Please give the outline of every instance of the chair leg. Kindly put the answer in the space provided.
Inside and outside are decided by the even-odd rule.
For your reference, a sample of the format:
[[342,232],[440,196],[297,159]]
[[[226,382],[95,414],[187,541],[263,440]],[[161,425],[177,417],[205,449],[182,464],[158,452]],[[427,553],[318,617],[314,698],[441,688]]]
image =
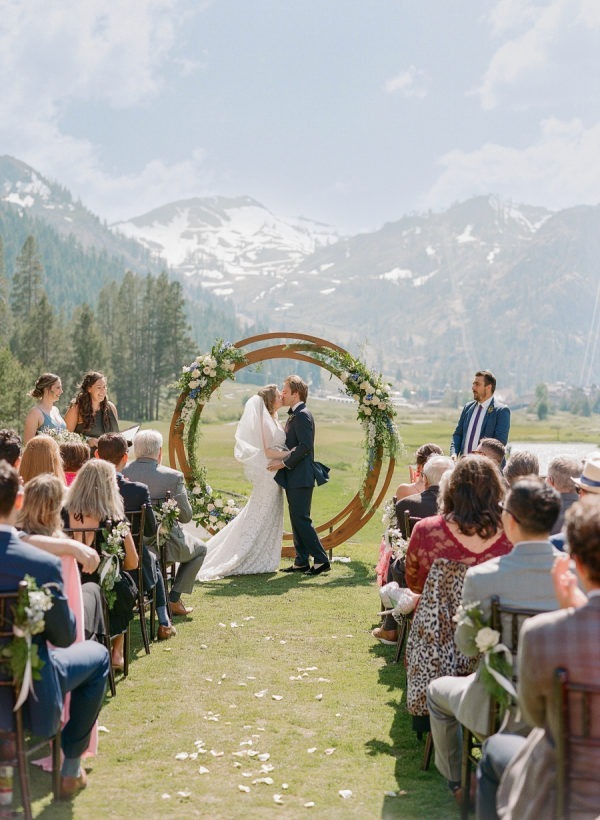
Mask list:
[[52,779],[53,795],[55,800],[59,799],[60,792],[61,772],[61,731],[59,730],[56,734],[52,742]]
[[150,640],[153,642],[156,636],[156,589],[154,588],[152,592],[152,596],[150,602]]
[[471,759],[474,737],[469,729],[464,726],[462,728],[463,736],[461,770],[461,777],[462,799],[460,810],[461,814],[461,820],[467,820],[469,816],[470,800],[471,774]]
[[123,676],[127,677],[129,673],[129,662],[130,648],[131,640],[130,642],[131,632],[131,623],[128,623],[127,627],[125,631],[124,640],[124,659]]
[[401,658],[407,636],[408,626],[408,620],[407,616],[403,616],[401,621],[398,625],[398,637],[396,647],[396,652],[394,662],[399,663]]
[[22,807],[25,820],[32,820],[31,801],[30,796],[24,733],[22,713],[20,708],[15,714],[16,726],[17,764],[18,768]]
[[143,591],[138,594],[138,608],[140,623],[140,628],[143,642],[146,654],[150,654],[150,647],[145,613],[146,607]]
[[423,760],[420,769],[424,771],[428,770],[430,765],[433,751],[433,744],[432,735],[430,731],[427,733],[423,758]]

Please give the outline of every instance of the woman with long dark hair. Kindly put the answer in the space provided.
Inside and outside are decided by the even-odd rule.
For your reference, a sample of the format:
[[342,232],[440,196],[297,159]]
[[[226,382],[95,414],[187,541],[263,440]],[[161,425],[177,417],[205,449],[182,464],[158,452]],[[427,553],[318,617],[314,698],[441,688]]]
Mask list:
[[119,432],[118,418],[116,406],[107,397],[107,379],[102,373],[95,371],[90,371],[85,374],[76,396],[72,401],[65,415],[65,420],[68,430],[85,436],[94,456],[98,439],[103,433]]

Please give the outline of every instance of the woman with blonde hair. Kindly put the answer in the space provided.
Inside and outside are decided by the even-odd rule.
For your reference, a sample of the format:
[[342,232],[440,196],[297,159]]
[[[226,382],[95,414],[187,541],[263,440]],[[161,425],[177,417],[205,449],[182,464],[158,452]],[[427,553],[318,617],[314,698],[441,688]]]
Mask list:
[[[112,525],[126,522],[123,503],[118,487],[114,465],[99,459],[91,459],[82,466],[67,492],[63,515],[69,527],[75,529],[105,529]],[[137,589],[133,580],[124,570],[137,569],[138,555],[131,535],[128,531],[123,540],[124,558],[114,588],[116,599],[109,613],[113,666],[122,670],[124,666],[123,648],[124,644],[124,633],[132,616],[137,594]],[[75,537],[102,552],[103,536],[101,532],[75,532]],[[82,574],[82,581],[92,580],[99,583],[99,573],[90,575]]]
[[197,579],[202,581],[213,580],[231,575],[275,572],[280,564],[283,527],[283,491],[274,480],[274,473],[267,471],[270,459],[280,460],[285,448],[285,432],[278,419],[277,412],[282,405],[281,394],[276,384],[271,384],[259,390],[257,394],[248,399],[236,431],[234,454],[236,459],[243,464],[245,473],[253,488],[248,502],[239,514],[207,542],[207,554]]
[[37,400],[37,404],[30,409],[26,416],[24,424],[24,444],[36,435],[39,430],[49,429],[54,430],[66,430],[66,423],[55,404],[63,393],[62,385],[60,377],[52,373],[44,373],[37,380],[34,387],[27,395]]
[[19,473],[25,483],[40,474],[47,473],[54,475],[60,479],[64,486],[66,482],[59,446],[56,440],[47,434],[40,434],[30,439],[24,448],[19,468]]
[[70,606],[76,616],[78,623],[82,621],[81,637],[97,639],[105,632],[100,593],[100,589],[97,584],[87,583],[82,586],[73,559],[81,564],[84,572],[92,574],[99,564],[99,556],[95,549],[66,537],[62,530],[61,510],[65,494],[65,487],[58,477],[48,474],[42,474],[31,479],[25,486],[22,506],[17,516],[17,526],[21,531],[22,539],[43,550],[61,558],[63,566],[63,578]]

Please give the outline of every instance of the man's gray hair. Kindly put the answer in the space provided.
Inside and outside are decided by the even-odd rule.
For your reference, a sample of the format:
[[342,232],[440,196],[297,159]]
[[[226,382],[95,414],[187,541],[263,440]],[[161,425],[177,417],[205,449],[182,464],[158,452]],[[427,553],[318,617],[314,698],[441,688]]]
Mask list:
[[576,488],[572,481],[572,478],[579,478],[583,470],[583,463],[579,458],[564,455],[553,458],[548,466],[547,476],[559,493],[571,493],[575,492]]
[[439,485],[441,479],[445,472],[453,469],[454,463],[451,458],[439,455],[441,456],[431,456],[424,465],[423,472],[429,486],[435,486]]
[[151,429],[145,429],[139,431],[135,436],[133,443],[134,453],[136,458],[149,458],[158,459],[163,442],[163,437],[159,431]]

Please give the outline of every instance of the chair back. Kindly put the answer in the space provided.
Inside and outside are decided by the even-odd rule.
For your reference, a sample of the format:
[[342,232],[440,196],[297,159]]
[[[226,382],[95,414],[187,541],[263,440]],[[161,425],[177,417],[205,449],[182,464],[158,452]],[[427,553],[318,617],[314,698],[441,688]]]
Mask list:
[[447,675],[457,676],[469,674],[475,670],[476,658],[469,658],[458,651],[454,640],[455,624],[453,619],[461,599],[464,577],[468,568],[466,564],[438,557],[432,564],[420,599],[415,612],[406,647],[407,673],[407,709],[413,715],[427,715],[426,694],[428,684],[435,678]]
[[558,731],[555,739],[556,751],[556,817],[561,819],[578,816],[597,817],[600,812],[599,800],[600,792],[597,775],[600,762],[600,685],[573,682],[569,680],[568,669],[556,668],[554,675],[554,703],[558,713],[557,718]]
[[403,515],[403,528],[401,525],[401,530],[403,531],[405,538],[409,539],[412,533],[414,527],[422,518],[418,516],[411,516],[408,510],[404,510]]
[[14,687],[9,658],[4,656],[1,650],[13,640],[13,625],[14,613],[21,595],[26,594],[27,584],[23,579],[18,585],[17,589],[6,592],[0,593],[0,689],[1,694],[0,705],[2,712],[2,724],[4,724],[8,714],[5,710],[6,704],[10,703],[10,709],[11,719],[6,720],[6,726],[0,724],[0,731],[14,731],[14,719],[12,715]]

